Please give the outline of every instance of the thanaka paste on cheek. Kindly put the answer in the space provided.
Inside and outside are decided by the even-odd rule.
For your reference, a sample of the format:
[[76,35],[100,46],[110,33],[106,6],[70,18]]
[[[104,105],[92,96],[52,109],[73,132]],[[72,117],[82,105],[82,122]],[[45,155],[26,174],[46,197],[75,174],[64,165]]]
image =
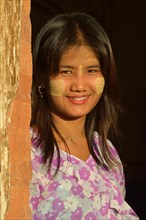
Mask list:
[[103,77],[99,77],[95,80],[96,92],[97,94],[101,94],[103,91],[105,83],[105,81]]
[[64,92],[65,87],[65,83],[64,80],[60,79],[58,80],[50,80],[50,95],[55,96],[62,96]]

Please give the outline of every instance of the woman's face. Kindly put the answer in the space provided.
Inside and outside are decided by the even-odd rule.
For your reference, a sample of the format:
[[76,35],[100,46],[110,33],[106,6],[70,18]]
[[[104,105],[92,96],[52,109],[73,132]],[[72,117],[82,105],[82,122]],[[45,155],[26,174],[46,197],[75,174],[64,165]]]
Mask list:
[[100,70],[100,66],[99,62],[94,53],[89,47],[83,45],[79,47],[73,47],[67,50],[64,54],[61,59],[59,68],[59,72],[57,76],[51,76],[50,81],[50,101],[51,111],[59,116],[64,118],[73,119],[81,117],[85,117],[95,106],[98,102],[102,94],[104,87],[104,79],[102,74]]

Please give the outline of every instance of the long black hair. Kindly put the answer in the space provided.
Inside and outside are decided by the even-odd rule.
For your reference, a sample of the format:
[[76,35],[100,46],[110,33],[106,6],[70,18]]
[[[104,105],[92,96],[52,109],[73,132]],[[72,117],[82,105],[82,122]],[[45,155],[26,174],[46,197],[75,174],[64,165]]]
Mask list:
[[97,164],[103,163],[102,166],[105,163],[97,158],[93,149],[94,141],[94,131],[96,131],[100,134],[101,151],[104,158],[109,167],[118,164],[111,154],[106,142],[109,132],[112,134],[118,134],[117,123],[117,119],[119,108],[117,97],[117,77],[115,63],[110,43],[106,33],[94,18],[84,13],[75,12],[70,14],[61,14],[49,20],[41,30],[37,36],[33,52],[33,71],[32,96],[32,111],[31,126],[37,127],[37,145],[42,145],[44,164],[48,159],[50,168],[54,152],[54,146],[57,145],[58,157],[58,163],[56,169],[58,170],[60,162],[60,155],[58,146],[55,138],[53,134],[52,128],[54,128],[66,146],[67,144],[62,136],[53,123],[49,109],[50,109],[49,102],[49,74],[53,73],[57,75],[61,58],[65,51],[71,47],[74,46],[86,45],[90,47],[98,58],[103,76],[105,80],[105,87],[102,95],[98,103],[91,112],[87,115],[85,125],[85,130],[90,152]]

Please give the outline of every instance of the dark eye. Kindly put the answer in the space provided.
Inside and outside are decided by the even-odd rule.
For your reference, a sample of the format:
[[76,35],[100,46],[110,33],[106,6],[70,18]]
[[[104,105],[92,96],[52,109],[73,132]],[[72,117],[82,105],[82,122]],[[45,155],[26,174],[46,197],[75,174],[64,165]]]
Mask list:
[[89,70],[87,71],[92,73],[98,71],[94,69],[90,69],[92,70]]
[[72,75],[72,71],[70,70],[60,70],[59,74],[63,77],[71,77]]
[[73,73],[69,70],[61,70],[60,73],[63,74],[70,74]]
[[88,72],[90,74],[95,74],[99,72],[101,70],[97,69],[88,69],[87,73]]

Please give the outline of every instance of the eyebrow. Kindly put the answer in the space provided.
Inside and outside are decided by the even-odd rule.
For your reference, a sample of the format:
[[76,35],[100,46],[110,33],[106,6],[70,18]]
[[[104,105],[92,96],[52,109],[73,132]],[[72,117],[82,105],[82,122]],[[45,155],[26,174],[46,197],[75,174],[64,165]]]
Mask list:
[[61,65],[58,67],[63,68],[69,68],[73,69],[74,67],[73,66],[65,65]]
[[[74,69],[75,67],[67,65],[61,65],[58,67],[63,68],[69,68]],[[100,65],[90,65],[92,66],[88,66],[85,68],[100,68]]]
[[100,68],[100,65],[91,65],[93,66],[89,66],[86,68]]

